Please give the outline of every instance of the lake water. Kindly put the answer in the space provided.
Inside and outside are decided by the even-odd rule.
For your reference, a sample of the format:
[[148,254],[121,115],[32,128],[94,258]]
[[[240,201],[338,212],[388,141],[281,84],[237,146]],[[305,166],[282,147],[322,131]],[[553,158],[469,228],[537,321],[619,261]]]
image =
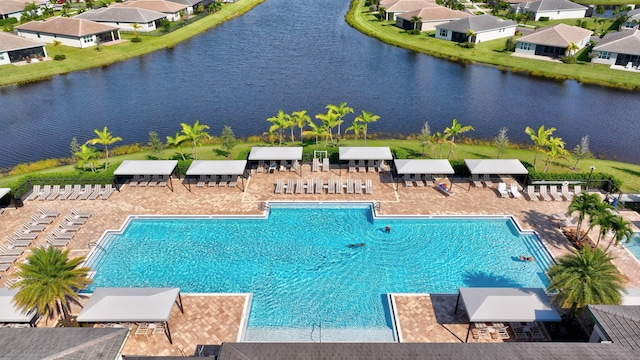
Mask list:
[[179,131],[181,122],[192,123],[197,119],[210,126],[212,135],[219,135],[224,125],[230,125],[237,137],[260,134],[268,130],[267,118],[275,115],[281,109],[289,113],[306,108],[311,116],[324,111],[325,104],[345,101],[359,113],[361,109],[380,115],[381,119],[370,126],[370,133],[405,134],[417,133],[425,121],[429,121],[432,131],[442,131],[456,117],[462,124],[475,126],[472,137],[493,138],[502,127],[508,127],[511,141],[528,141],[524,127],[553,126],[571,149],[586,135],[590,136],[592,152],[607,157],[640,164],[638,148],[640,94],[585,85],[573,81],[557,82],[531,78],[479,65],[460,65],[391,46],[361,34],[347,25],[343,19],[349,5],[349,0],[310,2],[287,0],[267,0],[250,12],[175,47],[107,67],[55,77],[49,81],[22,87],[0,88],[0,168],[43,158],[69,156],[69,143],[74,135],[82,142],[92,138],[94,129],[106,126],[125,143],[147,142],[149,131],[156,131],[162,139]]

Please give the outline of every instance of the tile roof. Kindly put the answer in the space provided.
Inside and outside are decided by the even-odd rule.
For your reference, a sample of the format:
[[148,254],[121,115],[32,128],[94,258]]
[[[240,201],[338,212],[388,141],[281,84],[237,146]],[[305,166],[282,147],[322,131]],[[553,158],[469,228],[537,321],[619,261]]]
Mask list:
[[200,3],[204,1],[202,0],[166,0],[168,1],[183,4],[188,6],[192,6]]
[[597,45],[592,49],[595,51],[604,51],[627,54],[634,55],[640,55],[640,31],[634,30],[614,32],[606,34]]
[[489,31],[501,28],[517,26],[516,22],[509,20],[505,20],[489,15],[481,15],[479,16],[474,16],[457,20],[436,26],[436,27],[460,33],[465,33],[470,29],[477,33],[478,32]]
[[561,24],[546,27],[536,30],[536,31],[517,40],[517,42],[523,42],[558,47],[568,47],[572,43],[578,43],[587,37],[589,37],[594,32],[579,27]]
[[140,8],[120,7],[108,7],[89,11],[83,13],[74,17],[77,18],[100,22],[100,21],[107,22],[144,23],[148,23],[160,19],[165,18],[166,14],[159,12]]
[[167,14],[171,14],[179,12],[185,10],[187,7],[187,5],[179,4],[174,2],[161,0],[136,0],[132,1],[128,1],[124,3],[120,4],[115,4],[114,7],[129,7],[140,8],[160,12]]
[[62,17],[55,17],[42,21],[34,21],[17,26],[16,29],[23,30],[71,36],[74,37],[79,37],[98,34],[116,30],[118,30],[118,27],[111,26],[82,19]]
[[20,12],[24,10],[25,4],[24,2],[16,0],[1,0],[0,3],[0,14],[8,14],[13,13]]
[[0,51],[11,51],[15,50],[31,48],[39,46],[44,46],[44,43],[24,38],[8,33],[0,31]]
[[1,359],[39,360],[44,359],[87,360],[116,360],[121,347],[125,341],[128,333],[128,329],[104,329],[82,328],[0,328],[0,349],[2,349]]
[[640,306],[597,305],[588,305],[588,310],[593,316],[600,327],[606,334],[613,343],[622,346],[635,350],[640,350]]
[[390,13],[403,12],[418,10],[433,3],[432,1],[422,0],[401,0],[390,5],[385,10]]
[[576,10],[585,10],[588,8],[586,7],[567,0],[540,0],[538,1],[522,3],[518,6],[522,9],[528,10],[532,12],[547,11]]
[[423,22],[427,21],[446,20],[458,19],[472,16],[474,16],[465,12],[457,10],[453,10],[446,7],[434,4],[429,4],[429,5],[419,10],[412,11],[397,15],[397,17],[407,20],[411,20],[413,16],[417,16],[421,18]]

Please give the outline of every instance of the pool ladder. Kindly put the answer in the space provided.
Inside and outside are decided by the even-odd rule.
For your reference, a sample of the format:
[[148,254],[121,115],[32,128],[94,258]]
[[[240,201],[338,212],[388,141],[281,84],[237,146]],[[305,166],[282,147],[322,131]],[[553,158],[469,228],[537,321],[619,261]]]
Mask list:
[[259,210],[265,211],[269,211],[270,210],[270,206],[268,202],[261,202],[259,206]]
[[321,343],[322,341],[322,322],[320,321],[318,325],[314,324],[312,326],[311,335],[310,333],[311,341],[312,342],[316,342],[314,339],[314,334],[316,327],[318,328],[319,332],[319,341],[317,342]]
[[90,250],[92,245],[102,250],[103,250],[106,254],[107,250],[96,242],[89,242],[88,245],[89,250]]

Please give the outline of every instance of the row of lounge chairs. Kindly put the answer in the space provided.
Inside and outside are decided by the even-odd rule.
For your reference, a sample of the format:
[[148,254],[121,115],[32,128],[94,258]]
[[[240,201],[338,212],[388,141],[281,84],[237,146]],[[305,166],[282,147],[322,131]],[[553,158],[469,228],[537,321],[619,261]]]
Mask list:
[[573,192],[569,190],[569,186],[563,184],[559,193],[558,189],[556,185],[550,185],[548,189],[546,185],[540,185],[537,191],[534,185],[528,185],[526,192],[530,200],[535,201],[539,200],[548,201],[559,201],[566,200],[570,201],[576,195],[582,192],[581,186],[579,185],[574,186]]
[[[283,172],[287,170],[296,172],[299,166],[299,162],[300,161],[296,160],[291,163],[285,160],[281,160],[279,165],[276,161],[271,161],[268,167],[267,167],[264,161],[260,161],[256,169],[256,173],[261,173],[265,172],[272,173],[277,170]],[[313,170],[316,171],[318,170]]]
[[91,215],[89,212],[80,212],[74,209],[73,209],[71,213],[66,216],[64,220],[60,223],[58,228],[50,235],[46,237],[47,243],[49,246],[60,247],[65,247],[86,222]]
[[520,192],[517,184],[511,184],[509,188],[508,189],[506,183],[502,182],[498,182],[498,192],[502,198],[508,198],[511,196],[514,198],[521,198],[522,196]]
[[357,172],[370,172],[383,171],[382,167],[376,164],[376,161],[372,160],[349,160],[348,166],[349,172]]
[[434,180],[432,174],[426,174],[422,175],[420,174],[405,174],[403,178],[405,187],[413,187],[414,183],[417,187],[432,186],[434,185]]
[[278,179],[276,183],[274,192],[277,194],[287,193],[285,194],[301,194],[305,192],[308,194],[323,194],[326,188],[328,194],[342,194],[344,191],[347,194],[363,194],[373,194],[373,187],[371,179],[366,179],[363,184],[362,179],[346,179],[346,183],[340,179],[330,178],[326,184],[323,179],[294,179],[290,179]]
[[63,189],[60,185],[46,185],[42,186],[38,185],[33,185],[33,190],[26,200],[38,200],[42,201],[47,200],[74,200],[78,199],[83,200],[94,200],[99,198],[106,200],[116,191],[112,184],[100,185],[77,185],[65,185]]
[[166,187],[169,180],[169,175],[134,175],[129,182],[129,186],[133,187],[137,186],[142,187],[155,187],[156,185],[160,187]]
[[548,339],[540,327],[534,322],[511,322],[510,324],[517,341],[544,341]]
[[484,174],[483,179],[480,179],[479,175],[477,174],[472,174],[471,178],[470,179],[471,184],[475,186],[476,187],[489,187],[487,188],[493,187],[493,183],[489,174]]
[[239,176],[223,175],[201,175],[197,183],[196,187],[205,187],[205,185],[209,187],[215,187],[216,185],[220,187],[225,187],[227,186],[232,187],[236,187],[239,180]]

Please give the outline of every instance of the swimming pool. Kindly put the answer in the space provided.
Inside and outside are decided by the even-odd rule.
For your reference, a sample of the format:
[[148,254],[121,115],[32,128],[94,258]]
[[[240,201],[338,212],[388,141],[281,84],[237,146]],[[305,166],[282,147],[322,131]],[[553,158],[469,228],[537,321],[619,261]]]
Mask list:
[[624,246],[640,263],[640,233],[637,232],[636,231],[628,242],[624,244]]
[[[386,297],[386,293],[456,293],[459,287],[482,286],[547,287],[545,271],[552,260],[534,233],[520,233],[511,218],[375,218],[370,205],[273,204],[266,218],[221,219],[155,218],[131,219],[122,233],[106,235],[86,263],[96,271],[92,287],[178,287],[185,293],[252,293],[253,297],[245,341],[318,341],[320,335],[324,341],[395,341]],[[537,262],[523,262],[517,258],[519,254],[533,255]],[[389,234],[384,231],[388,224],[392,229]]]

